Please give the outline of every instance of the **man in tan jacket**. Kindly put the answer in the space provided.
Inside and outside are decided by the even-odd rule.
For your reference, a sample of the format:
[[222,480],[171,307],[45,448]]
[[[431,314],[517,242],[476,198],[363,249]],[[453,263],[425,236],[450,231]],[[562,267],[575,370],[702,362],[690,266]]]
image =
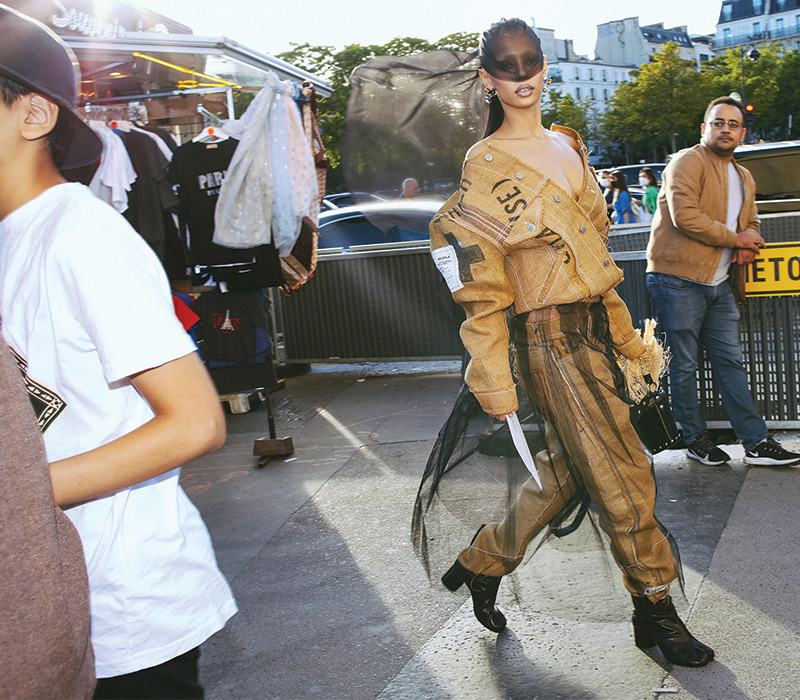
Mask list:
[[729,282],[729,266],[749,264],[765,243],[759,233],[753,175],[736,163],[732,154],[745,136],[741,103],[730,97],[713,99],[706,111],[699,145],[680,151],[666,167],[647,250],[647,284],[672,353],[669,371],[672,406],[682,429],[689,457],[709,466],[727,462],[731,457],[717,446],[707,430],[699,402],[696,376],[700,346],[705,349],[731,425],[745,448],[744,463],[752,465],[788,465],[800,462],[800,454],[789,452],[767,433],[766,421],[756,413],[742,359],[738,327],[739,313]]

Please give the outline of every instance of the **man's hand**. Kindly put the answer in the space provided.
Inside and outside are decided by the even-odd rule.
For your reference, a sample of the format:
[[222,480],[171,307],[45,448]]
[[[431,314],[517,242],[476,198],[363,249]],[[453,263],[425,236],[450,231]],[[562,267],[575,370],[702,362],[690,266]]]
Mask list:
[[748,265],[756,258],[757,253],[752,250],[736,248],[733,255],[732,262],[741,265]]
[[745,230],[737,234],[737,240],[735,246],[738,253],[740,249],[750,250],[756,253],[760,249],[766,247],[765,241],[756,231],[750,230]]
[[755,258],[759,250],[766,247],[764,239],[755,231],[751,230],[747,230],[737,234],[737,240],[732,261],[737,264],[744,265],[750,264]]

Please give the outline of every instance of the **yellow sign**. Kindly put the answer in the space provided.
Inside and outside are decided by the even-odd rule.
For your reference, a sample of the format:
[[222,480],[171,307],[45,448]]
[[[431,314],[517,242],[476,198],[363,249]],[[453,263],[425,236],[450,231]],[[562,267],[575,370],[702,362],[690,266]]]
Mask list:
[[746,275],[745,292],[748,297],[769,296],[800,295],[800,243],[796,242],[789,243],[768,243],[766,248],[761,250],[753,262],[746,267]]

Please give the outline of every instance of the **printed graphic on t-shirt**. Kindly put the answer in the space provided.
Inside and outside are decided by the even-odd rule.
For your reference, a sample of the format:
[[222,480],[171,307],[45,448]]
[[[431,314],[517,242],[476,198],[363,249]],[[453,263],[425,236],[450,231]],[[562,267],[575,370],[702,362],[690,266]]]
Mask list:
[[40,430],[44,434],[48,428],[63,411],[67,406],[66,402],[53,391],[30,378],[27,372],[27,362],[12,348],[12,352],[22,374],[25,386],[35,413]]
[[218,196],[226,174],[226,170],[200,174],[197,176],[198,186],[200,191],[204,192],[206,196]]
[[243,327],[243,318],[235,313],[231,317],[231,311],[227,309],[224,316],[222,314],[215,312],[213,314],[213,328],[227,334],[233,333],[237,331],[241,331]]

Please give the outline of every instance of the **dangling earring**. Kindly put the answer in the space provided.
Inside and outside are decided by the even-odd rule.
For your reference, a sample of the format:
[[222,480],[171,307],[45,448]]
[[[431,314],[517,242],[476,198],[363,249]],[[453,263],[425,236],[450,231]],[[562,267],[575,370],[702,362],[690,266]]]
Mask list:
[[546,93],[548,91],[548,87],[552,82],[553,78],[549,75],[545,77],[545,78],[542,91]]
[[486,105],[491,104],[492,99],[497,95],[497,91],[494,87],[490,88],[485,86],[485,93],[484,97]]

